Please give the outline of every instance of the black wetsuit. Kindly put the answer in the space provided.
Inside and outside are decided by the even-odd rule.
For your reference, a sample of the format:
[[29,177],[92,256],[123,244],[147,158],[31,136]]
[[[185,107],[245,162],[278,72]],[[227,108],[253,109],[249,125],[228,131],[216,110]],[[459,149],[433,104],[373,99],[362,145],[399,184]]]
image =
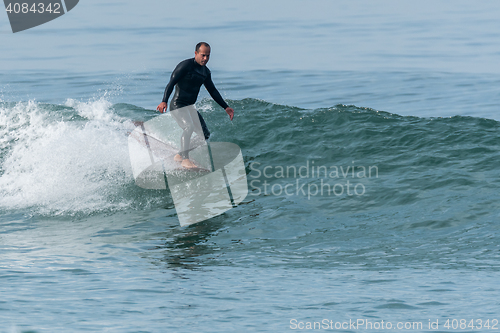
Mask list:
[[[175,86],[175,92],[170,104],[170,111],[193,105],[194,105],[197,99],[201,86],[204,85],[211,96],[225,110],[228,106],[216,88],[211,78],[211,72],[206,66],[202,66],[197,63],[194,58],[183,60],[178,64],[172,73],[170,80],[165,90],[162,102],[168,103],[168,100]],[[192,112],[182,110],[176,114],[175,119],[183,130],[183,135],[181,139],[181,148],[180,155],[184,158],[188,158],[189,144],[192,132],[196,130],[191,117],[193,116]],[[203,134],[206,140],[210,137],[210,133],[202,116],[197,112],[203,133],[196,134]]]

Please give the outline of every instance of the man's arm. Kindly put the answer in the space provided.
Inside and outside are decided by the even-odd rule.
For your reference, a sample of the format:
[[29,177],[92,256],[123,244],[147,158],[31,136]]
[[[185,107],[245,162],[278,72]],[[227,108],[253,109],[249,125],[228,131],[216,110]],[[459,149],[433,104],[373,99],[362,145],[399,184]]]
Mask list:
[[231,122],[234,116],[234,110],[228,106],[228,105],[224,100],[216,88],[211,78],[211,74],[209,74],[204,83],[205,86],[207,90],[211,96],[221,107],[225,109],[226,113],[229,115]]
[[181,79],[186,73],[187,69],[186,62],[184,61],[179,64],[178,64],[174,70],[171,75],[170,80],[165,89],[164,95],[161,103],[158,105],[157,110],[163,113],[164,112],[166,111],[167,107],[168,100],[175,86]]

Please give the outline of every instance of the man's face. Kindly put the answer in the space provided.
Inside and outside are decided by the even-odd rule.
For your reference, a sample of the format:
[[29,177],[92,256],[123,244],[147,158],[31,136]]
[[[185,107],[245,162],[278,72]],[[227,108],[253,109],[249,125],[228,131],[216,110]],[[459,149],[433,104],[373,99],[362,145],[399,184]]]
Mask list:
[[210,47],[209,47],[202,45],[200,47],[198,52],[195,51],[195,60],[199,65],[204,66],[206,65],[209,60],[210,56]]

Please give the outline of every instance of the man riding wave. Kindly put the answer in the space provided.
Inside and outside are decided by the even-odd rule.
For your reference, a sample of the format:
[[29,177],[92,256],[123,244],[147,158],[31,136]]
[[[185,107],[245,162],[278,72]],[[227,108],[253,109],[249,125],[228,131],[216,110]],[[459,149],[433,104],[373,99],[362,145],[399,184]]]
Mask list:
[[[181,148],[178,154],[174,158],[177,162],[182,162],[182,166],[186,168],[194,168],[197,166],[189,159],[190,139],[193,131],[206,140],[210,138],[210,133],[206,124],[202,116],[194,107],[202,84],[203,84],[211,96],[227,113],[232,121],[234,114],[234,110],[228,106],[216,88],[212,80],[210,71],[206,66],[210,56],[210,44],[201,42],[196,45],[194,58],[184,60],[178,64],[172,73],[170,80],[165,89],[162,102],[158,105],[157,110],[161,112],[166,112],[168,100],[175,87],[174,95],[170,103],[170,111],[185,108],[176,112],[172,112],[172,115],[183,131],[181,139]],[[201,126],[196,126],[198,121]]]

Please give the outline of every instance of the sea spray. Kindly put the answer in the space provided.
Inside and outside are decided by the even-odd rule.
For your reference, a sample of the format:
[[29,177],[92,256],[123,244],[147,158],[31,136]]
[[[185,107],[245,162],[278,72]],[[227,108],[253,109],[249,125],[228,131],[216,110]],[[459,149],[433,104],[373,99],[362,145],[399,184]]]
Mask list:
[[[33,101],[16,103],[12,106],[5,106],[0,109],[0,148],[2,148],[0,186],[0,207],[7,209],[17,209],[31,207],[37,207],[38,212],[56,214],[71,214],[77,212],[93,212],[128,206],[129,202],[122,200],[110,200],[123,186],[131,181],[131,177],[126,142],[126,129],[132,126],[130,122],[121,119],[112,112],[111,103],[104,100],[85,102],[68,100],[65,107],[37,103]],[[63,114],[68,112],[73,115],[68,120]]]

